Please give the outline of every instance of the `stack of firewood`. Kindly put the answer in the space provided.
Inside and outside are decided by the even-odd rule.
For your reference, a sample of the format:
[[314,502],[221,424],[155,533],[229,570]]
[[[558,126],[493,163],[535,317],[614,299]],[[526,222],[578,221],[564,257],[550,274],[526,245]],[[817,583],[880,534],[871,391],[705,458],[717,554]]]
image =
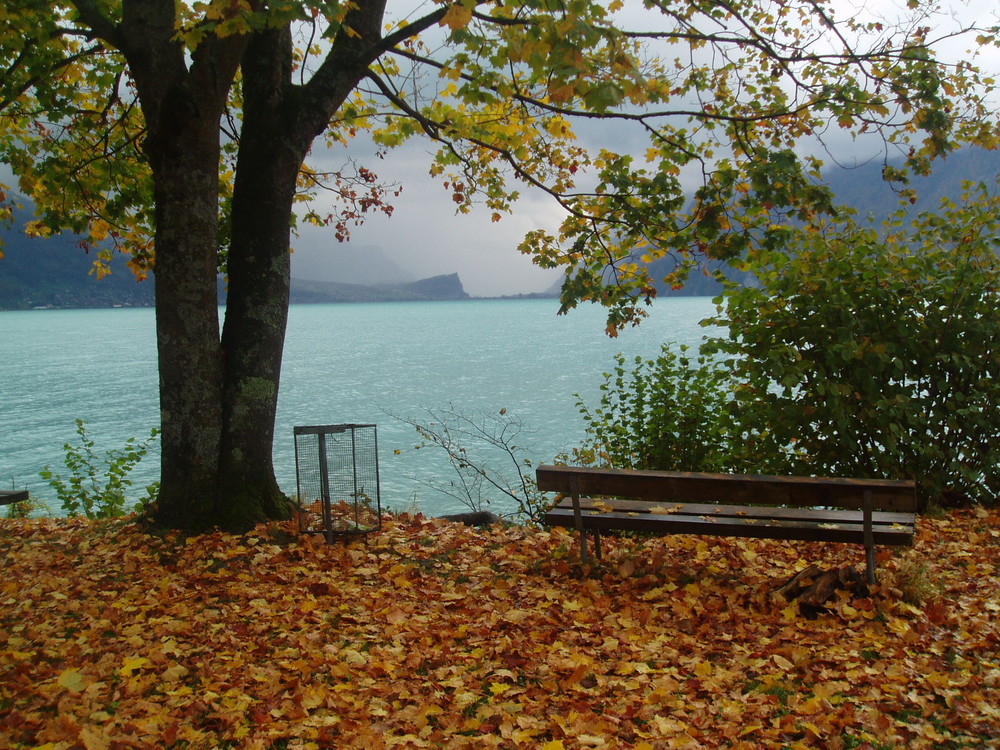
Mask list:
[[853,598],[864,598],[870,596],[870,590],[863,578],[853,566],[825,569],[815,565],[811,565],[793,576],[786,582],[775,590],[788,601],[798,601],[800,610],[804,616],[813,618],[826,609],[826,604],[837,595],[838,591],[843,590],[849,592]]

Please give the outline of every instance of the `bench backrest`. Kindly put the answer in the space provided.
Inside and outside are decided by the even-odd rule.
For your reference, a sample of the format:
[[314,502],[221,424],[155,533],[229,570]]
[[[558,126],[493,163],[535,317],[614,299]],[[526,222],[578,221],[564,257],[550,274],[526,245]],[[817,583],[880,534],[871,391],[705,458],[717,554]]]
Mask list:
[[916,512],[916,487],[913,481],[898,480],[768,476],[632,470],[542,465],[536,469],[538,490],[590,496],[608,496],[660,501],[724,503],[738,505],[775,505],[805,507],[829,507],[863,509],[865,500],[865,492],[870,490],[873,508],[886,511]]

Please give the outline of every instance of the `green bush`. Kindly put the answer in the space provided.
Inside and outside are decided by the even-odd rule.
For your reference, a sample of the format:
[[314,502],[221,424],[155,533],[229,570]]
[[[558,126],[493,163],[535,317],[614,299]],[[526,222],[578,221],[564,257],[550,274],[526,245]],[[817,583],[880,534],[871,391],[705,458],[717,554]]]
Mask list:
[[729,327],[729,338],[708,343],[706,353],[725,353],[740,385],[735,392],[742,425],[757,425],[747,443],[761,464],[787,473],[913,479],[919,482],[924,500],[946,506],[976,502],[996,502],[1000,495],[1000,275],[997,251],[1000,244],[1000,199],[981,190],[958,207],[947,203],[939,214],[922,214],[906,224],[904,213],[893,217],[881,230],[846,216],[812,231],[803,230],[797,254],[761,253],[753,262],[762,287],[730,290],[717,323]]
[[1000,200],[981,186],[960,205],[945,203],[939,213],[908,218],[902,211],[880,228],[845,214],[831,222],[799,230],[796,254],[759,249],[744,262],[760,281],[759,287],[728,287],[712,324],[728,328],[728,337],[704,340],[698,359],[665,348],[657,360],[636,360],[630,371],[619,354],[614,371],[606,375],[599,406],[580,405],[589,438],[570,457],[577,463],[631,468],[910,479],[919,482],[922,502],[944,506],[998,502],[1000,491]]
[[579,409],[586,425],[587,441],[573,451],[572,460],[583,464],[639,469],[704,471],[736,470],[740,460],[730,438],[736,433],[729,408],[733,383],[730,373],[717,361],[702,355],[692,359],[684,345],[675,351],[665,345],[657,358],[648,361],[637,356],[630,369],[623,354],[617,354],[615,370],[605,374],[599,405],[591,408],[577,395]]
[[[84,515],[90,519],[118,517],[125,514],[127,505],[127,492],[133,483],[128,476],[146,454],[160,432],[157,428],[152,429],[149,438],[139,444],[134,437],[127,440],[124,448],[106,451],[102,458],[97,455],[93,439],[88,435],[84,421],[78,418],[76,422],[79,445],[64,443],[64,463],[70,473],[69,479],[64,479],[47,466],[39,473],[55,490],[64,511],[68,516]],[[134,506],[141,511],[155,499],[159,483],[154,483],[146,487],[146,493]],[[103,462],[103,470],[98,464]]]

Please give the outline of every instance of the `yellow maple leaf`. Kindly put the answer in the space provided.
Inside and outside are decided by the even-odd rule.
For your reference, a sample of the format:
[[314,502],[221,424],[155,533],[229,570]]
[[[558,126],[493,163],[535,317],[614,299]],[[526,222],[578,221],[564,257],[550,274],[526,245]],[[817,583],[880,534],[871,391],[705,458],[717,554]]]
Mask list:
[[165,682],[175,682],[186,676],[189,672],[188,668],[180,664],[175,664],[163,671],[162,678]]
[[791,661],[784,657],[778,654],[773,654],[772,659],[776,665],[786,672],[794,669],[794,665]]
[[110,746],[110,742],[102,727],[85,726],[80,728],[80,738],[86,750],[107,750]]
[[131,677],[135,671],[141,669],[149,664],[149,660],[144,657],[130,657],[125,659],[123,666],[119,670],[119,674],[124,677]]
[[826,736],[827,733],[815,724],[811,722],[801,722],[799,725],[806,729],[818,738],[822,738]]
[[495,696],[500,695],[509,690],[511,686],[505,683],[494,682],[490,684],[490,692]]
[[555,740],[547,743],[541,747],[541,750],[565,750],[564,743],[560,740]]
[[453,30],[459,30],[466,27],[470,23],[473,14],[471,9],[460,3],[457,3],[450,6],[448,10],[439,23],[440,26],[447,26]]
[[62,687],[66,688],[74,692],[81,692],[85,689],[86,685],[81,674],[77,669],[70,668],[63,671],[58,678],[58,684]]
[[365,666],[368,662],[368,657],[355,649],[351,648],[346,648],[341,651],[341,658],[347,663],[352,666]]

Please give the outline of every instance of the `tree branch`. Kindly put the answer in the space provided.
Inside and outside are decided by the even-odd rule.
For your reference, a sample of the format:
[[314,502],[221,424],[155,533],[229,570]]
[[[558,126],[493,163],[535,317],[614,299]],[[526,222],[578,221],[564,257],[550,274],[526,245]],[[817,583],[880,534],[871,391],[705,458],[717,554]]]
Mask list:
[[102,39],[117,49],[122,49],[122,39],[119,32],[119,27],[112,22],[101,10],[96,0],[70,0],[80,18],[93,32],[95,38]]
[[[54,64],[46,70],[31,77],[9,94],[0,100],[0,112],[2,112],[15,101],[32,89],[36,87],[50,76],[88,56],[96,54],[104,50],[103,44],[98,43],[92,47],[67,57]],[[29,48],[30,42],[15,61],[8,67],[2,78],[6,80],[11,80],[16,70],[23,63]]]

